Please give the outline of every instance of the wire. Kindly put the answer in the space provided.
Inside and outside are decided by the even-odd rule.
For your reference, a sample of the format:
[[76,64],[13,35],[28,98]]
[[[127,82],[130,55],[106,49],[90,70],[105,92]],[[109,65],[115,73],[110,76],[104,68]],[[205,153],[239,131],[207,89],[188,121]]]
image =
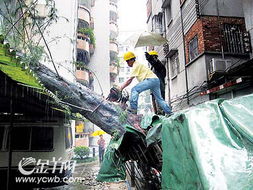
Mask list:
[[238,59],[240,60],[237,61],[227,68],[226,69],[225,71],[227,71],[233,67],[233,66],[242,61],[243,60]]
[[[49,48],[47,43],[41,30],[40,27],[36,21],[35,22],[35,23],[38,28],[44,42],[44,44],[45,44],[48,51],[49,55],[51,59],[51,61],[56,72],[59,78],[61,78],[56,67],[51,53],[50,48]],[[30,10],[29,12],[31,13]]]
[[38,2],[38,0],[34,1],[28,8],[27,6],[28,9],[24,12],[22,13],[20,17],[16,20],[12,27],[8,30],[5,36],[5,39],[6,37],[12,29],[13,27],[14,26],[21,20],[28,11],[31,13],[30,10],[30,8]]
[[[188,91],[188,97],[186,92],[185,94],[184,94],[174,99],[172,99],[171,103],[174,103],[182,100],[192,96],[193,95],[197,93],[202,91],[203,90],[199,90],[205,85],[206,82],[207,84],[207,81],[203,81],[200,85],[196,86],[195,86]],[[195,89],[196,88],[198,89]]]
[[[102,97],[104,93],[102,87],[102,86],[95,72],[91,69],[87,67],[84,68],[88,70],[91,72],[92,72],[92,73],[95,77],[99,85],[101,93],[101,95]],[[76,74],[74,73],[68,68],[63,65],[64,64],[58,63],[58,65],[59,65],[65,69],[70,73],[72,74],[75,79],[76,79],[78,78],[74,75]]]

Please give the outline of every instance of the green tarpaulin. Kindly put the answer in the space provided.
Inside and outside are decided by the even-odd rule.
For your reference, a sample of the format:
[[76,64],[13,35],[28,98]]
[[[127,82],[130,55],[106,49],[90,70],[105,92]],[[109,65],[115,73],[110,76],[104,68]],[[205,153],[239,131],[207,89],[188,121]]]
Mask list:
[[[154,115],[148,115],[143,118],[141,125],[142,128],[148,130],[146,137],[146,141],[147,145],[160,141],[162,141],[163,156],[162,177],[162,190],[169,190],[215,189],[226,190],[239,190],[237,189],[248,190],[253,189],[253,94],[230,100],[219,99],[207,102],[180,112],[178,112],[169,118],[164,117],[154,120]],[[115,143],[118,145],[108,149],[106,153],[106,159],[101,168],[98,179],[102,181],[115,181],[125,179],[124,166],[123,158],[115,157],[115,152],[124,140],[124,136]],[[127,132],[138,134],[137,130],[127,125]],[[153,127],[149,130],[151,123]]]
[[224,190],[253,189],[253,146],[252,142],[253,118],[253,95],[249,95],[231,100],[216,100],[208,102],[182,112],[176,114],[169,119],[162,121],[162,127],[163,166],[162,173],[162,186],[164,190],[171,189],[183,190],[188,189],[219,189]]
[[126,176],[125,168],[124,165],[123,158],[120,158],[116,153],[116,151],[119,147],[123,138],[123,137],[120,138],[116,140],[114,139],[111,140],[109,145],[107,147],[102,164],[99,172],[97,178],[98,181],[113,182],[124,180],[125,180]]
[[[124,180],[126,179],[126,177],[125,158],[118,154],[117,151],[120,147],[121,144],[124,139],[124,136],[120,137],[122,138],[116,139],[112,138],[108,146],[107,147],[101,167],[97,177],[98,182],[99,181],[110,182],[114,182]],[[133,127],[126,125],[125,127],[127,132],[130,133],[136,134],[137,135],[141,133]]]

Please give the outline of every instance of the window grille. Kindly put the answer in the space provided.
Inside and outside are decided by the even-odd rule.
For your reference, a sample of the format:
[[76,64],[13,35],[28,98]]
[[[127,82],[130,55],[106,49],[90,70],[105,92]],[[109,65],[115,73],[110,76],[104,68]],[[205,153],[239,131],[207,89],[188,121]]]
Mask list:
[[196,35],[189,43],[189,59],[190,61],[194,59],[199,55],[198,46],[198,38]]
[[163,14],[161,13],[157,14],[159,15],[154,15],[154,17],[152,19],[152,30],[153,32],[162,34],[163,32]]
[[179,62],[178,53],[175,53],[170,59],[171,74],[171,78],[174,78],[179,72]]
[[223,32],[224,38],[224,51],[230,53],[246,53],[244,52],[243,41],[243,33],[241,30],[241,25],[231,24],[224,24],[224,28]]

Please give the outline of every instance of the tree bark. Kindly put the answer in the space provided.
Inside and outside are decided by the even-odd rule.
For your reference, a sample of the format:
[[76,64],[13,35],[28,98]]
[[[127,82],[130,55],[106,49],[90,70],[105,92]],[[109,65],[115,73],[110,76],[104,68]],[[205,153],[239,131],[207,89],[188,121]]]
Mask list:
[[71,83],[66,81],[62,78],[58,77],[55,73],[48,68],[43,65],[38,66],[40,67],[34,67],[32,68],[38,76],[40,80],[44,85],[47,89],[54,93],[60,99],[59,103],[61,104],[68,105],[72,113],[79,113],[87,119],[99,127],[107,133],[114,136],[118,135],[119,136],[124,135],[125,131],[124,125],[127,124],[135,126],[140,124],[140,117],[126,112],[119,106],[111,102],[109,102],[103,97],[95,93],[85,86],[79,83]]

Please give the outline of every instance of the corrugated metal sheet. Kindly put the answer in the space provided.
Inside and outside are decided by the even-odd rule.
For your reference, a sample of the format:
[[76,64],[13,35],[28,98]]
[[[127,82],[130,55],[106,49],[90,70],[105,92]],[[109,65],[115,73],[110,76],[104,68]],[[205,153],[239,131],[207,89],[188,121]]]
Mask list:
[[[173,22],[171,26],[168,30],[167,33],[167,38],[169,41],[170,50],[172,48],[176,48],[180,45],[182,44],[182,32],[181,23],[180,12],[179,12],[176,18],[173,18]],[[182,8],[183,19],[184,25],[184,33],[186,34],[192,26],[196,21],[197,19],[196,4],[195,0],[190,0],[186,2]]]
[[167,32],[167,35],[166,35],[169,42],[170,49],[173,48],[177,48],[182,42],[182,40],[181,35],[182,37],[181,22],[180,16],[179,14],[175,21],[174,19],[172,25],[170,26]]
[[199,2],[199,6],[201,11],[204,7],[205,7],[210,0],[198,0]]
[[184,25],[184,33],[186,34],[191,27],[195,22],[197,19],[196,2],[195,0],[190,0],[186,2],[182,8],[183,19]]

